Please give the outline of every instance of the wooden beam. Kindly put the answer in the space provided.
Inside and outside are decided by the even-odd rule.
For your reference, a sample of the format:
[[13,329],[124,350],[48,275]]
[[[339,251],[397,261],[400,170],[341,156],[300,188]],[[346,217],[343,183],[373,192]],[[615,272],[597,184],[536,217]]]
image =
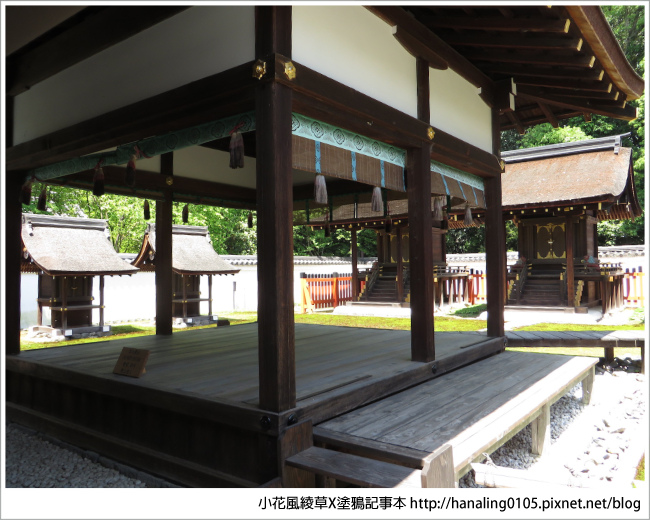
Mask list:
[[529,76],[538,78],[574,79],[578,78],[588,81],[601,81],[604,77],[604,69],[597,67],[587,69],[583,68],[579,69],[552,67],[531,66],[519,65],[515,63],[501,63],[487,62],[484,65],[485,70],[492,74],[502,74],[515,77],[517,81],[523,84],[522,78]]
[[5,273],[3,290],[5,294],[5,321],[4,326],[6,353],[10,355],[16,355],[20,353],[20,342],[21,286],[20,263],[22,255],[22,241],[21,237],[22,221],[22,211],[21,196],[22,180],[16,177],[8,176],[6,182],[3,195],[5,199],[4,207],[5,211],[4,217],[5,227]]
[[30,44],[7,57],[6,65],[7,77],[7,96],[15,96],[27,90],[42,81],[62,71],[187,9],[189,6],[160,6],[141,5],[137,6],[116,6],[93,8],[86,8],[72,17],[61,25],[64,29],[56,27]]
[[487,31],[520,32],[525,31],[530,33],[534,32],[551,33],[567,33],[570,25],[570,18],[558,20],[526,17],[527,18],[507,18],[495,16],[467,17],[451,17],[441,16],[439,17],[432,17],[426,21],[426,26],[434,28],[443,28]]
[[[256,194],[254,189],[184,177],[174,176],[173,181],[174,200],[181,202],[190,202],[200,204],[242,208],[254,208],[256,204]],[[168,187],[165,174],[138,170],[136,174],[136,186],[132,188],[124,185],[124,166],[107,166],[103,168],[105,180],[105,189],[107,193],[158,200],[163,200],[165,191]],[[47,180],[48,184],[62,185],[81,189],[92,190],[94,172],[88,171],[74,174],[56,179]]]
[[430,206],[431,202],[430,189],[430,151],[428,146],[408,151],[407,156],[409,235],[409,250],[411,274],[411,357],[413,361],[428,362],[435,360],[433,308],[433,256],[432,223]]
[[526,132],[524,126],[519,119],[514,111],[506,111],[505,113],[508,118],[512,123],[512,124],[519,134],[522,135]]
[[547,450],[551,443],[550,418],[550,403],[547,403],[542,406],[540,415],[531,422],[531,443],[532,441],[531,454],[540,456]]
[[[545,87],[566,90],[578,90],[590,94],[596,92],[611,93],[613,85],[610,81],[589,80],[562,78],[541,78],[525,76],[517,77],[517,84],[536,87]],[[581,77],[581,73],[576,72],[574,78]]]
[[453,34],[451,33],[443,38],[450,45],[457,47],[505,48],[510,49],[538,50],[542,51],[567,50],[580,51],[584,41],[580,38],[564,37],[554,37],[538,36],[529,38],[501,36],[496,36],[488,34]]
[[548,94],[543,94],[540,92],[532,92],[529,87],[521,87],[518,91],[518,95],[531,101],[540,102],[567,108],[573,109],[579,112],[589,112],[628,121],[636,119],[637,115],[637,109],[631,105],[626,106],[623,108],[604,106],[597,101],[592,102],[588,100],[584,101],[577,98],[562,97]]
[[[164,191],[164,200],[156,201],[156,251],[155,274],[156,296],[156,335],[172,335],[172,310],[173,288],[172,255],[172,192],[170,188]],[[164,176],[173,176],[173,153],[161,154],[161,170]]]
[[559,124],[557,120],[550,107],[544,103],[538,103],[539,106],[542,111],[546,117],[553,128],[558,128]]
[[413,56],[416,58],[421,58],[427,61],[429,66],[438,70],[445,70],[449,67],[447,61],[425,44],[410,33],[399,26],[395,26],[393,29],[393,35],[398,42]]
[[[301,113],[362,134],[368,137],[380,140],[403,147],[416,146],[429,141],[427,133],[430,124],[418,120],[400,111],[313,70],[293,60],[296,71],[296,78],[290,81],[282,77],[275,78],[293,89],[298,105],[294,104],[294,108]],[[288,59],[278,54],[275,60],[282,62]]]
[[490,61],[501,63],[513,63],[521,65],[558,66],[582,68],[590,68],[594,67],[596,61],[593,55],[586,54],[569,56],[565,53],[554,53],[550,52],[536,53],[508,53],[492,49],[468,49],[463,55],[469,60],[473,62]]
[[410,34],[447,63],[449,67],[473,85],[482,89],[484,94],[484,99],[489,106],[492,98],[493,81],[474,65],[464,56],[435,34],[431,30],[411,16],[401,7],[393,6],[368,6],[367,9],[392,26],[398,26],[404,31]]
[[[258,285],[259,401],[261,409],[279,412],[295,407],[296,399],[295,347],[293,301],[292,172],[292,144],[291,123],[292,89],[275,81],[263,81],[258,84],[256,90],[257,164]],[[255,7],[256,23],[256,52],[265,55],[270,52],[286,52],[290,57],[291,25],[291,6]]]
[[90,119],[21,144],[15,145],[6,150],[6,172],[29,169],[104,150],[155,135],[159,135],[251,110],[253,106],[254,85],[251,81],[251,62],[231,69]]

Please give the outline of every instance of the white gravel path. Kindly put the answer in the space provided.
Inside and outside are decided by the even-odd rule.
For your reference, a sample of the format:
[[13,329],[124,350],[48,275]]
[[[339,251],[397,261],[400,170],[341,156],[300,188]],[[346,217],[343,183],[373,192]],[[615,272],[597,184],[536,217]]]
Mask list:
[[[584,406],[581,402],[582,393],[581,386],[577,385],[551,407],[551,446],[542,458],[531,454],[531,428],[527,426],[490,456],[487,463],[497,467],[525,470],[532,476],[552,476],[556,483],[576,487],[631,486],[635,475],[636,466],[644,454],[648,444],[647,415],[647,385],[645,376],[637,373],[628,373],[621,370],[605,371],[597,367],[596,375],[590,405]],[[474,481],[472,471],[460,480],[459,487],[480,487]]]
[[6,423],[6,488],[118,488],[177,487],[162,480],[89,451],[85,451],[48,436],[12,423]]

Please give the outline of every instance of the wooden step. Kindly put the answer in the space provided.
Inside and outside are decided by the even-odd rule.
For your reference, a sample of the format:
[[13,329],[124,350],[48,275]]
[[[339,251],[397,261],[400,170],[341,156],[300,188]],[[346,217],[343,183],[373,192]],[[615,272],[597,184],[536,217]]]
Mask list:
[[427,457],[422,469],[414,469],[351,454],[317,447],[311,447],[286,459],[287,465],[327,477],[363,487],[378,488],[408,487],[412,488],[433,487],[455,487],[452,446],[446,445]]

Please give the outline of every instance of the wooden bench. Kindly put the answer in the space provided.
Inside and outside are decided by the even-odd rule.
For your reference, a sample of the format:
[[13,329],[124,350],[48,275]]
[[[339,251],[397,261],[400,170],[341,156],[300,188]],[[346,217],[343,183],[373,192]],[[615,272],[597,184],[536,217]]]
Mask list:
[[644,335],[641,331],[625,330],[616,330],[612,331],[507,331],[506,335],[509,347],[554,347],[573,348],[577,347],[588,348],[598,347],[604,349],[604,355],[606,362],[611,363],[614,359],[614,348],[640,348],[642,361],[642,372],[644,372],[645,358],[645,340]]
[[311,472],[324,477],[322,481],[324,487],[334,487],[334,481],[338,480],[362,487],[383,488],[403,487],[412,488],[455,487],[453,458],[451,446],[445,445],[425,459],[421,470],[346,453],[318,447],[311,447],[286,459],[286,464],[293,467]]

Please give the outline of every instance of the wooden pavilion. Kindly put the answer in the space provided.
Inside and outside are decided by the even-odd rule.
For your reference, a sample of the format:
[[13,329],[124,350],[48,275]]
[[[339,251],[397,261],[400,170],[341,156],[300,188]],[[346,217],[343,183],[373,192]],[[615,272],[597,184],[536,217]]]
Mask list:
[[[641,96],[644,81],[632,72],[598,6],[565,6],[191,6],[120,6],[7,8],[7,27],[20,27],[18,45],[11,37],[7,61],[6,318],[8,417],[184,484],[220,486],[313,486],[315,475],[369,485],[351,473],[373,467],[364,474],[396,476],[378,485],[399,485],[407,468],[427,485],[443,485],[433,477],[444,474],[446,486],[474,460],[532,420],[536,450],[546,443],[550,404],[567,386],[584,379],[586,400],[593,380],[593,360],[549,357],[531,364],[524,353],[503,353],[506,269],[501,198],[500,130],[595,113],[632,120],[637,111],[625,101]],[[156,200],[157,335],[135,342],[107,342],[93,350],[74,347],[21,352],[19,340],[21,187],[34,180],[88,189],[98,182],[101,167],[106,192]],[[408,200],[412,328],[405,332],[294,325],[292,283],[292,211],[314,206],[314,183],[322,187],[323,175],[329,196],[369,197],[376,187]],[[172,336],[172,205],[173,200],[257,210],[259,299],[258,324],[193,331]],[[484,184],[489,305],[487,335],[434,332],[431,212],[431,160],[459,170]],[[362,428],[364,404],[386,402],[402,412],[403,436],[373,436]],[[147,373],[138,380],[111,373],[123,345],[150,350]],[[434,413],[422,414],[402,391],[408,388],[425,399],[431,392],[439,397]],[[330,418],[358,412],[345,430],[324,431]],[[461,395],[455,386],[455,381],[473,381],[473,398]],[[230,143],[246,154],[243,166],[236,153],[230,169]],[[427,416],[424,427],[409,431],[410,420]],[[319,469],[312,454],[339,471]],[[484,378],[483,362],[496,378],[493,385]],[[356,462],[336,465],[347,454]],[[431,441],[416,443],[416,431]]]
[[[76,334],[91,333],[102,335],[110,334],[111,327],[104,324],[104,276],[131,275],[139,270],[118,257],[108,237],[107,221],[97,219],[62,217],[23,213],[21,272],[38,273],[38,326],[30,327],[32,331],[47,332],[53,336],[72,336]],[[52,313],[50,326],[43,325],[43,307],[48,307]],[[99,301],[95,304],[93,294],[93,281],[96,276],[99,280]],[[93,319],[93,310],[98,310],[98,324]]]
[[598,259],[597,222],[605,220],[620,220],[636,218],[642,214],[635,190],[632,161],[632,149],[621,145],[621,139],[627,136],[615,136],[525,149],[501,153],[506,166],[502,179],[504,217],[517,223],[519,260],[512,272],[508,292],[508,303],[521,306],[544,306],[574,308],[586,312],[588,307],[600,304],[604,312],[622,305],[623,272],[618,266],[601,264]]
[[[212,275],[234,275],[239,271],[218,255],[213,249],[207,226],[172,225],[172,269],[173,273],[172,316],[177,322],[191,325],[217,323],[218,317],[212,315]],[[144,271],[155,271],[156,252],[155,224],[149,224],[146,229],[140,251],[133,261],[133,265]],[[200,284],[201,276],[207,276],[208,292],[208,298],[201,298]],[[202,316],[200,310],[201,302],[208,302],[208,316]]]

